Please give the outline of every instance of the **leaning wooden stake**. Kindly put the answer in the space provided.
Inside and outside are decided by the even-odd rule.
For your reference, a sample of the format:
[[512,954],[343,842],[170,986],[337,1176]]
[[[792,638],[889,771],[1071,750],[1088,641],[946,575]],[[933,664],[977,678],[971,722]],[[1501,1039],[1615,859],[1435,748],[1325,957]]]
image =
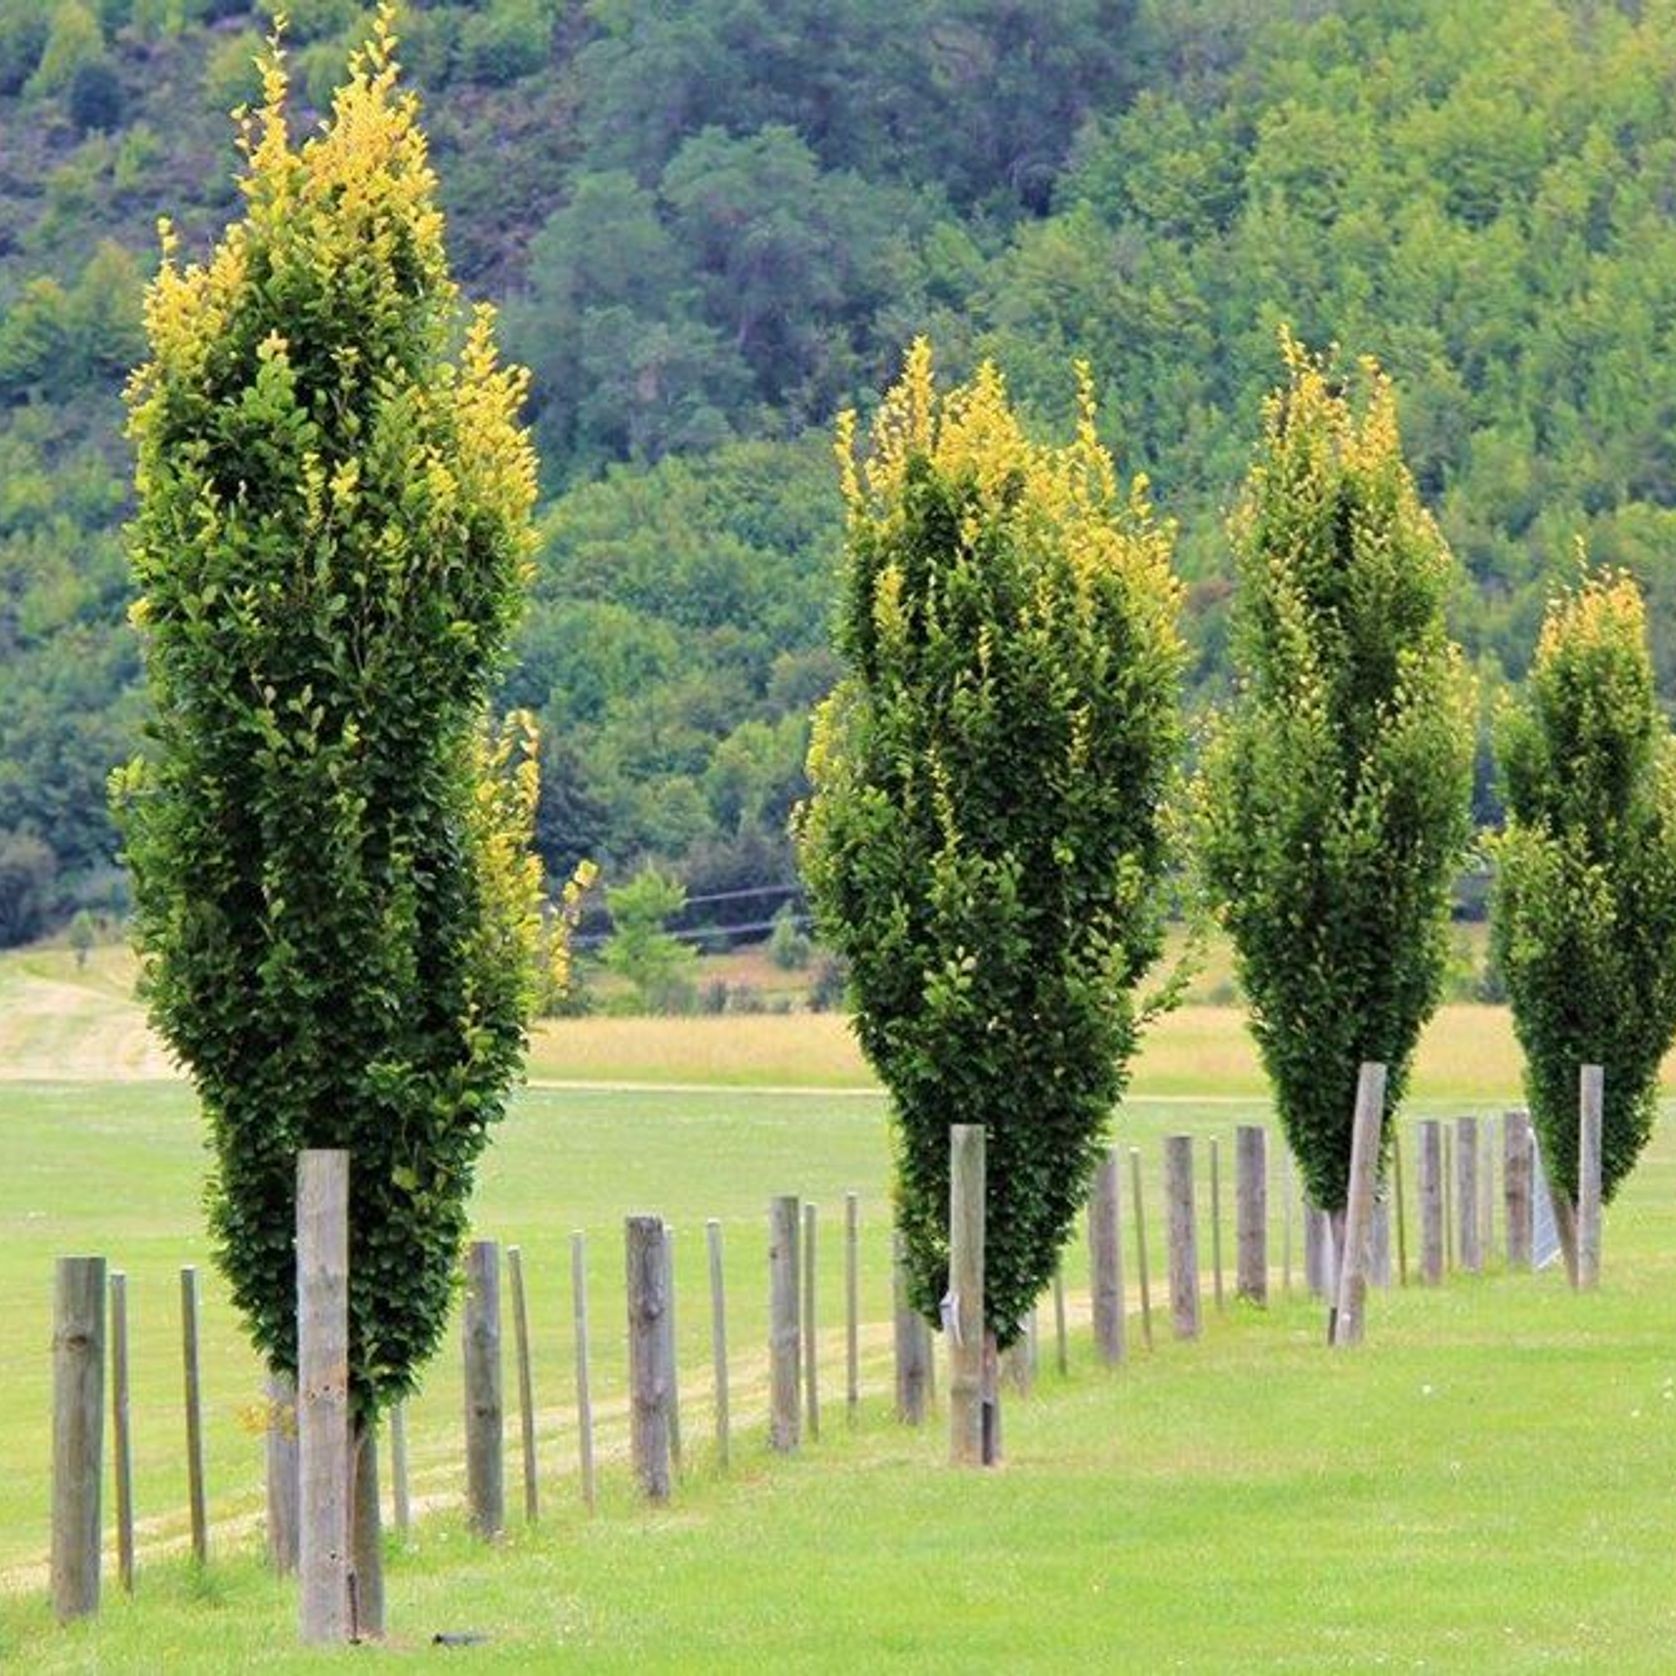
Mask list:
[[1603,1069],[1597,1065],[1584,1065],[1580,1077],[1580,1121],[1578,1163],[1577,1252],[1577,1288],[1589,1291],[1599,1286],[1602,1236],[1602,1157]]
[[1089,1226],[1093,1276],[1092,1312],[1096,1345],[1104,1365],[1116,1366],[1126,1358],[1125,1319],[1122,1275],[1119,1207],[1118,1161],[1115,1149],[1107,1149],[1097,1168],[1089,1205]]
[[625,1227],[630,1403],[631,1452],[636,1480],[643,1494],[654,1503],[668,1500],[671,1487],[668,1340],[664,1317],[667,1304],[668,1265],[663,1222],[653,1215],[627,1217]]
[[190,1530],[193,1557],[200,1566],[207,1563],[208,1554],[199,1332],[199,1294],[197,1268],[187,1264],[180,1272],[183,1371]]
[[1503,1129],[1503,1182],[1505,1205],[1505,1243],[1509,1270],[1530,1270],[1532,1262],[1532,1191],[1533,1181],[1531,1139],[1526,1112],[1516,1109],[1505,1113]]
[[524,1282],[521,1247],[512,1244],[507,1251],[508,1275],[511,1293],[518,1385],[525,1516],[527,1522],[534,1523],[539,1519],[539,1499],[533,1383],[528,1315]]
[[845,1294],[846,1316],[846,1417],[849,1424],[855,1425],[859,1404],[859,1217],[857,1194],[848,1191],[845,1195]]
[[1440,1285],[1444,1273],[1446,1220],[1443,1189],[1443,1134],[1441,1121],[1426,1118],[1419,1125],[1419,1189],[1421,1229],[1421,1281],[1428,1286]]
[[53,1340],[53,1486],[51,1579],[54,1609],[60,1623],[97,1613],[100,1601],[101,1505],[107,1281],[104,1257],[61,1258],[56,1265]]
[[706,1226],[711,1302],[715,1440],[718,1467],[725,1472],[730,1464],[729,1384],[722,1229],[718,1219],[708,1219]]
[[1135,1242],[1137,1257],[1137,1275],[1140,1294],[1143,1343],[1150,1352],[1153,1347],[1152,1308],[1151,1303],[1141,1160],[1138,1148],[1130,1148],[1130,1155],[1133,1219],[1135,1227]]
[[306,1645],[345,1642],[353,1632],[348,1573],[351,1561],[351,1431],[348,1366],[349,1338],[348,1152],[340,1150],[305,1150],[299,1154],[296,1205],[298,1344],[297,1415],[299,1471],[299,1636]]
[[1260,1125],[1239,1125],[1236,1130],[1236,1297],[1263,1307],[1268,1303],[1267,1195],[1267,1131]]
[[586,1240],[583,1232],[575,1231],[571,1238],[571,1263],[573,1306],[573,1326],[578,1434],[579,1477],[584,1504],[591,1513],[596,1507],[596,1492],[586,1264]]
[[801,1437],[799,1256],[800,1218],[798,1198],[793,1195],[775,1196],[770,1205],[770,1326],[771,1446],[780,1452],[797,1450]]
[[266,1405],[265,1458],[268,1519],[267,1546],[269,1564],[279,1576],[294,1574],[298,1564],[298,1476],[295,1381],[290,1374],[270,1372],[265,1383]]
[[1467,1273],[1481,1274],[1483,1270],[1483,1253],[1480,1237],[1478,1171],[1480,1151],[1478,1125],[1476,1117],[1464,1116],[1456,1121],[1456,1207],[1458,1223],[1457,1250],[1460,1267]]
[[1365,1061],[1360,1067],[1353,1123],[1351,1162],[1343,1247],[1339,1264],[1339,1286],[1333,1330],[1333,1343],[1342,1348],[1360,1343],[1364,1337],[1368,1262],[1385,1095],[1386,1066]]
[[804,1236],[802,1286],[803,1297],[802,1322],[804,1387],[808,1434],[812,1442],[819,1439],[820,1426],[817,1301],[818,1209],[813,1202],[803,1205],[803,1230]]
[[[110,1309],[114,1486],[117,1529],[118,1578],[123,1591],[132,1594],[134,1586],[134,1524],[132,1482],[132,1455],[126,1274],[114,1271],[110,1276]],[[292,1532],[294,1540],[295,1524],[293,1517]]]
[[1171,1287],[1172,1328],[1177,1339],[1196,1339],[1200,1333],[1200,1304],[1192,1161],[1192,1138],[1187,1135],[1175,1135],[1165,1138],[1166,1181]]
[[994,1464],[994,1423],[986,1408],[984,1260],[985,1222],[985,1132],[981,1125],[952,1125],[950,1132],[949,1294],[943,1306],[949,1342],[950,1384],[949,1394],[951,1459],[955,1465]]
[[468,1249],[463,1320],[464,1382],[467,1467],[468,1518],[474,1531],[485,1540],[497,1538],[504,1529],[503,1401],[498,1243],[490,1241],[473,1241]]

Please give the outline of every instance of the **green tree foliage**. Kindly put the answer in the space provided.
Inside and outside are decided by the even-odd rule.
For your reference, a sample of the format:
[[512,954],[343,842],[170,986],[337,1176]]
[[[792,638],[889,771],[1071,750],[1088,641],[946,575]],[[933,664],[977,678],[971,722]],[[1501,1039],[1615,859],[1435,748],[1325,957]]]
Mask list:
[[1203,875],[1214,907],[1231,934],[1255,1036],[1311,1200],[1336,1215],[1346,1206],[1353,1107],[1359,1063],[1370,1060],[1387,1065],[1386,1120],[1402,1100],[1419,1031],[1438,1000],[1448,956],[1449,887],[1467,849],[1475,715],[1474,685],[1443,624],[1454,564],[1402,461],[1392,387],[1371,363],[1361,369],[1358,405],[1333,373],[1285,339],[1289,381],[1266,405],[1263,442],[1233,528],[1239,579],[1235,631],[1236,698],[1208,745],[1198,797]]
[[0,946],[29,940],[43,929],[52,904],[56,862],[52,848],[30,831],[0,830]]
[[245,213],[204,266],[166,262],[147,299],[151,357],[130,386],[140,508],[132,528],[156,751],[127,768],[115,787],[136,888],[136,924],[152,1017],[194,1079],[216,1157],[209,1199],[218,1258],[260,1350],[274,1368],[295,1368],[294,1167],[300,1147],[341,1146],[351,1151],[351,1398],[362,1422],[410,1389],[443,1328],[475,1164],[518,1068],[534,983],[538,872],[523,848],[536,794],[529,736],[516,723],[491,747],[482,740],[487,701],[528,580],[535,461],[515,418],[523,376],[496,367],[489,311],[478,310],[463,334],[414,97],[398,90],[387,17],[358,54],[325,129],[298,148],[287,135],[283,68],[269,62],[263,107],[246,127]]
[[1585,1062],[1604,1066],[1603,1191],[1608,1198],[1630,1171],[1653,1129],[1659,1064],[1676,1033],[1676,743],[1656,701],[1643,602],[1632,580],[1596,571],[1551,603],[1531,672],[1522,691],[1503,705],[1497,737],[1509,818],[1494,846],[1493,948],[1506,982],[1525,1059],[1526,1094],[1550,1179],[1575,1202],[1577,1194],[1579,1072]]
[[608,889],[605,896],[614,927],[601,952],[607,969],[626,979],[632,986],[640,1009],[652,1012],[682,1011],[691,998],[696,958],[694,950],[664,928],[685,905],[687,896],[684,886],[653,868],[647,868],[626,884]]
[[916,1306],[934,1319],[947,1279],[948,1124],[983,1123],[988,1143],[987,1322],[1006,1343],[1050,1277],[1085,1190],[1145,1018],[1132,989],[1161,951],[1160,879],[1167,858],[1160,806],[1180,748],[1178,590],[1169,567],[1170,534],[1154,522],[1140,481],[1125,495],[1096,437],[1089,393],[1074,441],[1061,449],[1033,444],[1017,424],[995,370],[939,399],[923,340],[875,421],[872,458],[858,470],[846,426],[841,444],[848,510],[847,566],[838,638],[849,672],[819,714],[809,765],[815,793],[801,817],[802,859],[825,942],[848,960],[859,1041],[890,1091],[897,1143],[897,1200]]

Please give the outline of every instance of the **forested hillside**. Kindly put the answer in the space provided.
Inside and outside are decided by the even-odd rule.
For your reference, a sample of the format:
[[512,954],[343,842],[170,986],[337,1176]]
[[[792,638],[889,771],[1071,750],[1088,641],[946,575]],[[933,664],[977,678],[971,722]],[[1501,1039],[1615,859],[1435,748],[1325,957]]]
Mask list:
[[[1108,442],[1179,523],[1201,700],[1219,689],[1229,574],[1223,515],[1252,449],[1282,320],[1307,341],[1377,355],[1396,375],[1410,459],[1465,569],[1453,623],[1491,678],[1523,671],[1551,579],[1572,564],[1578,538],[1646,583],[1664,698],[1676,689],[1676,5],[1477,0],[1088,0],[689,0],[489,0],[403,7],[404,62],[423,95],[460,279],[503,305],[512,349],[531,366],[546,493],[540,582],[507,695],[546,720],[541,844],[554,868],[585,852],[619,871],[644,854],[675,862],[696,889],[736,888],[789,876],[783,817],[800,790],[805,716],[834,673],[826,642],[838,533],[830,417],[886,386],[907,340],[928,331],[951,375],[994,355],[1024,407],[1048,427],[1069,418],[1075,355],[1093,364]],[[119,531],[130,502],[119,388],[140,347],[139,300],[163,213],[199,252],[231,210],[236,156],[226,112],[255,90],[251,61],[278,0],[0,0],[0,943],[78,905],[121,902],[103,778],[138,741],[137,673]],[[322,106],[367,13],[350,0],[300,0],[286,8],[299,121]]]

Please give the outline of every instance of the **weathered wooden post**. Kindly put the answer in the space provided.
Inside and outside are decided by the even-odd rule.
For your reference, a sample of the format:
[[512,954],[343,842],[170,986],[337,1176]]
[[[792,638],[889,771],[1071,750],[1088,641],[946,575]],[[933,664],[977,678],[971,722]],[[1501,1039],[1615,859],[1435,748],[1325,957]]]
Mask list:
[[642,1493],[655,1503],[668,1500],[671,1486],[671,1458],[669,1424],[668,1336],[665,1321],[668,1268],[664,1225],[656,1215],[628,1216],[625,1226],[631,1441],[634,1472]]
[[1324,1300],[1328,1298],[1332,1263],[1329,1251],[1330,1229],[1326,1213],[1306,1198],[1304,1202],[1304,1261],[1306,1286],[1312,1296]]
[[464,1387],[467,1466],[468,1515],[473,1531],[486,1540],[497,1538],[504,1529],[503,1403],[498,1243],[474,1240],[468,1249],[463,1317]]
[[722,1227],[719,1220],[712,1218],[706,1224],[711,1304],[715,1439],[718,1465],[725,1472],[730,1464],[730,1434],[729,1385]]
[[1388,1290],[1392,1284],[1391,1245],[1391,1213],[1389,1201],[1376,1193],[1372,1208],[1369,1239],[1369,1257],[1368,1278],[1371,1285]]
[[180,1271],[183,1370],[189,1510],[192,1552],[199,1566],[207,1563],[208,1554],[199,1337],[199,1297],[197,1268],[186,1264]]
[[1343,1246],[1339,1264],[1339,1284],[1331,1341],[1339,1348],[1361,1343],[1364,1335],[1368,1256],[1380,1146],[1387,1068],[1381,1063],[1363,1062],[1360,1067],[1353,1123],[1351,1162]]
[[1425,1119],[1419,1123],[1419,1189],[1421,1228],[1421,1278],[1423,1285],[1434,1286],[1441,1284],[1444,1272],[1446,1220],[1443,1187],[1443,1128],[1439,1119]]
[[298,1343],[297,1416],[299,1480],[299,1637],[306,1645],[347,1641],[353,1629],[348,1577],[351,1560],[351,1428],[349,1394],[349,1255],[348,1232],[349,1154],[342,1150],[304,1150],[298,1154],[296,1208]]
[[1602,1160],[1603,1068],[1598,1065],[1584,1065],[1580,1075],[1580,1120],[1578,1166],[1578,1203],[1576,1223],[1577,1272],[1576,1284],[1580,1290],[1592,1290],[1599,1286],[1602,1237]]
[[1219,1138],[1213,1135],[1209,1140],[1213,1292],[1215,1308],[1221,1312],[1225,1307],[1223,1281],[1220,1186]]
[[1143,1341],[1149,1351],[1153,1348],[1152,1309],[1151,1304],[1141,1161],[1138,1147],[1130,1149],[1132,1200],[1134,1218]]
[[845,1192],[845,1291],[846,1313],[846,1419],[851,1426],[855,1425],[859,1407],[859,1216],[858,1195],[853,1192]]
[[1191,1136],[1175,1134],[1165,1139],[1166,1178],[1173,1332],[1178,1339],[1196,1339],[1200,1332],[1200,1317]]
[[1483,1269],[1483,1254],[1480,1240],[1478,1178],[1479,1149],[1478,1126],[1475,1116],[1463,1116],[1456,1120],[1456,1207],[1458,1222],[1457,1247],[1460,1267],[1468,1273],[1481,1274]]
[[782,1195],[771,1200],[769,1253],[771,1302],[770,1339],[771,1409],[771,1443],[773,1448],[786,1453],[799,1447],[801,1433],[799,1252],[800,1224],[799,1200],[795,1195]]
[[893,1295],[897,1417],[905,1424],[918,1425],[925,1419],[930,1361],[930,1343],[926,1323],[909,1304],[902,1234],[893,1232]]
[[404,1540],[409,1536],[411,1529],[408,1459],[405,1417],[406,1402],[396,1402],[389,1412],[389,1427],[391,1487],[394,1528]]
[[298,1563],[298,1464],[295,1381],[289,1374],[269,1372],[265,1385],[266,1409],[265,1458],[267,1510],[267,1550],[269,1563],[276,1573],[283,1576],[295,1573]]
[[950,1417],[951,1461],[956,1465],[993,1464],[993,1417],[986,1412],[993,1400],[986,1390],[984,1267],[985,1206],[985,1132],[981,1125],[958,1124],[950,1129],[950,1283],[943,1311],[950,1343]]
[[571,1238],[571,1261],[574,1351],[578,1429],[578,1452],[580,1487],[585,1506],[591,1513],[596,1507],[596,1490],[591,1382],[590,1338],[586,1266],[586,1240],[583,1231],[574,1231]]
[[1454,1219],[1451,1213],[1455,1178],[1452,1160],[1453,1139],[1451,1126],[1445,1122],[1440,1122],[1442,1149],[1442,1163],[1440,1186],[1443,1220],[1443,1265],[1445,1272],[1452,1271],[1455,1265]]
[[523,1274],[521,1247],[511,1244],[506,1252],[512,1305],[519,1401],[525,1516],[528,1523],[535,1523],[539,1517],[539,1501],[532,1369],[527,1306]]
[[1068,1376],[1068,1345],[1065,1294],[1062,1264],[1055,1268],[1052,1284],[1056,1345],[1056,1363],[1058,1374],[1062,1377]]
[[1487,1116],[1480,1122],[1481,1154],[1479,1176],[1480,1198],[1480,1246],[1482,1261],[1486,1264],[1494,1261],[1495,1203],[1495,1117]]
[[101,1513],[107,1266],[104,1257],[59,1258],[55,1275],[53,1350],[53,1489],[51,1579],[54,1610],[60,1623],[98,1613],[100,1599]]
[[131,1595],[134,1587],[134,1525],[132,1483],[132,1454],[126,1274],[119,1271],[110,1274],[110,1307],[114,1488],[116,1508],[118,1571],[120,1587]]
[[1261,1125],[1238,1125],[1236,1132],[1236,1297],[1265,1307],[1268,1300],[1267,1231],[1267,1132]]
[[1096,1171],[1089,1206],[1089,1225],[1093,1275],[1092,1310],[1096,1344],[1102,1361],[1109,1367],[1123,1362],[1126,1352],[1125,1318],[1121,1262],[1117,1153],[1109,1148],[1103,1155]]
[[813,1202],[803,1205],[803,1224],[804,1244],[802,1277],[803,1297],[802,1320],[804,1388],[808,1435],[812,1441],[818,1441],[820,1424],[817,1300],[818,1208]]
[[1503,1129],[1504,1162],[1503,1169],[1506,1226],[1505,1237],[1508,1268],[1512,1270],[1530,1270],[1532,1263],[1532,1212],[1533,1162],[1528,1117],[1523,1110],[1515,1109],[1505,1113]]

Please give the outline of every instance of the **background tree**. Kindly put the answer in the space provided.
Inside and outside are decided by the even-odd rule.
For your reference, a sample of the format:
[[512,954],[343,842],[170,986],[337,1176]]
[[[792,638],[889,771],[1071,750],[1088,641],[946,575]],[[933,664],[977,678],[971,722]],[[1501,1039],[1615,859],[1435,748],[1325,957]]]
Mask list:
[[685,907],[687,892],[679,882],[649,866],[626,884],[607,889],[606,898],[614,929],[601,950],[605,967],[631,982],[639,1005],[648,1012],[680,1011],[691,998],[696,955],[693,949],[664,928]]
[[814,794],[798,819],[803,863],[824,941],[848,960],[859,1041],[890,1092],[896,1139],[898,1221],[906,1238],[913,1304],[933,1321],[947,1286],[949,1124],[983,1123],[987,1136],[986,1325],[1006,1344],[1052,1273],[1095,1162],[1145,1017],[1132,989],[1161,951],[1160,880],[1167,854],[1160,806],[1182,742],[1178,708],[1182,656],[1168,529],[1155,524],[1141,480],[1125,495],[1094,433],[1095,409],[1085,381],[1076,438],[1064,448],[1034,444],[1021,429],[993,368],[942,398],[934,390],[930,348],[922,339],[875,420],[872,457],[858,468],[847,421],[840,444],[849,521],[839,644],[849,672],[819,713],[809,762]]
[[1444,628],[1444,604],[1454,580],[1453,562],[1402,461],[1392,387],[1370,362],[1360,368],[1358,406],[1325,365],[1310,358],[1285,336],[1288,384],[1266,404],[1263,442],[1232,529],[1238,573],[1234,651],[1239,690],[1209,745],[1199,792],[1202,870],[1213,903],[1231,934],[1257,1042],[1312,1202],[1341,1220],[1346,1205],[1354,1095],[1360,1061],[1387,1064],[1386,1118],[1400,1105],[1420,1027],[1437,1002],[1448,956],[1449,889],[1469,841],[1475,709],[1473,682]]
[[1676,743],[1656,701],[1643,602],[1635,583],[1618,572],[1595,572],[1551,602],[1528,681],[1502,708],[1497,733],[1508,824],[1494,843],[1493,948],[1510,995],[1517,1034],[1524,1050],[1527,1098],[1551,1185],[1575,1207],[1577,1195],[1579,1071],[1583,1063],[1599,1063],[1605,1072],[1602,1151],[1603,1194],[1609,1198],[1630,1171],[1652,1131],[1659,1064],[1676,1033]]
[[461,326],[414,97],[400,91],[385,11],[320,133],[298,148],[286,132],[284,73],[276,50],[266,66],[264,104],[244,130],[246,213],[205,266],[178,267],[169,252],[146,301],[151,358],[130,384],[139,504],[131,535],[156,747],[118,777],[115,790],[136,886],[136,927],[151,1015],[191,1076],[211,1131],[214,1162],[208,1202],[217,1258],[259,1350],[274,1370],[295,1372],[294,1169],[299,1148],[346,1147],[351,1154],[350,1400],[363,1436],[383,1406],[411,1391],[444,1326],[475,1164],[520,1062],[535,976],[539,871],[526,849],[536,796],[532,733],[519,720],[485,744],[486,707],[528,580],[534,458],[515,417],[523,375],[496,367],[489,312]]

